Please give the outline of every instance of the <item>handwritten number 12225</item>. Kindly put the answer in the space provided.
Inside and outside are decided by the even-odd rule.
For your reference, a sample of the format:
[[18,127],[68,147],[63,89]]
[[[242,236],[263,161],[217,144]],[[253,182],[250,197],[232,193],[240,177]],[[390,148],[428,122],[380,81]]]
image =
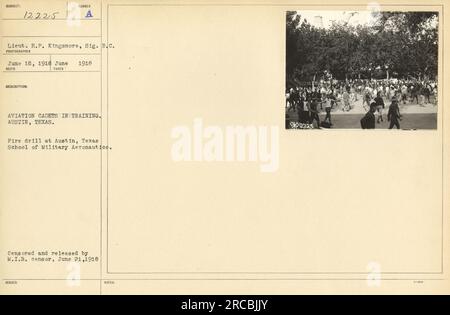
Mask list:
[[24,19],[55,19],[59,12],[48,13],[44,12],[32,12],[26,11],[24,15]]

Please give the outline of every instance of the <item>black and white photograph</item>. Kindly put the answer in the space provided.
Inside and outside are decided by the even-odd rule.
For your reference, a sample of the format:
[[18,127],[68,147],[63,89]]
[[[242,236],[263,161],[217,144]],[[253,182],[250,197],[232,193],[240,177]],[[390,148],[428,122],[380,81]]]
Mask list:
[[438,34],[439,14],[433,11],[384,11],[376,10],[354,11],[317,11],[286,11],[286,74],[285,101],[286,129],[391,129],[416,130],[437,129],[438,99],[438,62],[439,38]]

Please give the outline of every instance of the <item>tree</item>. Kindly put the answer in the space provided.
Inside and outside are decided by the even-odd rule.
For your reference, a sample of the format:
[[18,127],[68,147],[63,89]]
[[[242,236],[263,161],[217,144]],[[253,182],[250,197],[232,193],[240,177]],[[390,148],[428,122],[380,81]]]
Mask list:
[[286,32],[286,82],[310,81],[323,75],[325,71],[331,73],[335,79],[344,79],[358,77],[369,78],[373,75],[380,75],[385,77],[395,73],[399,77],[413,76],[417,78],[433,77],[437,74],[438,38],[437,20],[438,16],[436,12],[382,12],[373,26],[361,25],[354,27],[344,22],[340,23],[335,23],[328,29],[314,27],[293,10],[287,13]]

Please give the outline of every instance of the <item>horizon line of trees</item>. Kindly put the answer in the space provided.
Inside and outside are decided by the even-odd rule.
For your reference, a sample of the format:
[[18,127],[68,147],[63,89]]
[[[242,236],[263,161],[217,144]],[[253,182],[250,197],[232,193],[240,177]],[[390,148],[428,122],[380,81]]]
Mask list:
[[357,78],[364,79],[397,77],[395,78],[435,79],[437,75],[438,63],[438,12],[382,12],[378,13],[372,25],[361,25],[353,26],[345,22],[334,23],[327,29],[314,27],[296,11],[288,11],[286,18],[286,84],[303,81],[315,81],[329,77],[340,80]]

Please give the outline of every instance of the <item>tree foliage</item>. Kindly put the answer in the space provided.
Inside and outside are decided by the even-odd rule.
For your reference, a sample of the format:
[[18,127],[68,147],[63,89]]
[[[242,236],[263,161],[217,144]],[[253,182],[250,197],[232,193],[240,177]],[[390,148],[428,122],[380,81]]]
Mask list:
[[328,29],[315,27],[303,18],[296,11],[287,12],[286,35],[286,74],[288,82],[309,81],[321,78],[329,72],[335,79],[358,78],[382,78],[389,74],[401,78],[411,77],[420,78],[433,78],[437,75],[438,55],[438,45],[437,12],[383,12],[378,15],[376,21],[373,25],[363,25],[353,26],[346,23],[334,23]]

